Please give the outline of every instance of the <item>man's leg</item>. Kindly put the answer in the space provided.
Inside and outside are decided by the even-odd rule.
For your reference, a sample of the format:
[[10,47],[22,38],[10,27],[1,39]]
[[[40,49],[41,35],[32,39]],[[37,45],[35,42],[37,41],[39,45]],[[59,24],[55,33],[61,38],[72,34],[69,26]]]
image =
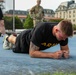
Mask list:
[[1,36],[1,31],[0,33],[0,38]]
[[11,36],[6,35],[4,39],[3,45],[3,49],[10,49],[12,46],[12,44],[15,44],[16,40],[16,36],[10,35]]
[[16,36],[12,35],[10,35],[7,39],[7,41],[13,44],[15,44],[16,40]]
[[36,20],[33,20],[34,28],[36,25]]
[[0,20],[0,32],[3,34],[5,34],[5,31],[4,20]]
[[[21,35],[19,35],[16,37],[15,35],[11,35],[7,37],[4,42],[3,47],[5,49],[13,49],[11,50],[15,53],[22,53],[21,50],[20,43],[20,39]],[[9,45],[12,44],[12,46]]]

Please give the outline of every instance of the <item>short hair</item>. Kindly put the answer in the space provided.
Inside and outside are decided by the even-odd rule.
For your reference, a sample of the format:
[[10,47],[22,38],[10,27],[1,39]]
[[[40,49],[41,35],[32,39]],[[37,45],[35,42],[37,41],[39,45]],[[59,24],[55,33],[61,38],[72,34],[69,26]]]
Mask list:
[[41,2],[41,0],[37,0],[37,2]]
[[65,33],[65,35],[69,36],[73,36],[73,26],[71,22],[72,21],[67,20],[63,20],[59,22],[60,28],[63,33]]

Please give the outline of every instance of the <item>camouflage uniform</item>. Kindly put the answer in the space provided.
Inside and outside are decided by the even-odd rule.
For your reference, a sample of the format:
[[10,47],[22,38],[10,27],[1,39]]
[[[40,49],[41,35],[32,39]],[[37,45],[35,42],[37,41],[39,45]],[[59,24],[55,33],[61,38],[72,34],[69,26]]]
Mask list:
[[43,21],[44,13],[43,7],[35,5],[30,11],[30,15],[32,19],[33,17],[34,28],[38,22],[42,22]]

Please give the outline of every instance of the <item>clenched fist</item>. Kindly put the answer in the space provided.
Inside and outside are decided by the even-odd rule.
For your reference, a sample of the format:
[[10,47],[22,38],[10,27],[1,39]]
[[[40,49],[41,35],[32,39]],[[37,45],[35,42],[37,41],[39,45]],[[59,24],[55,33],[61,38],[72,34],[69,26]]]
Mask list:
[[63,57],[65,58],[69,58],[69,51],[65,50],[61,51],[63,52]]
[[58,59],[62,58],[63,53],[60,49],[59,51],[57,51],[53,53],[53,57],[54,59]]

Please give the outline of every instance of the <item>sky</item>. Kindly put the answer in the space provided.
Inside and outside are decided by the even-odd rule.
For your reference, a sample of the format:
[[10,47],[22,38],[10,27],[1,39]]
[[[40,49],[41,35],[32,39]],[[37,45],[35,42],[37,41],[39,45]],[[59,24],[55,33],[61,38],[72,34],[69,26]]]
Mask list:
[[[36,5],[36,1],[38,0],[15,0],[15,9],[18,10],[25,10],[25,11],[31,8],[35,5]],[[70,0],[41,0],[41,6],[45,9],[51,9],[55,11],[57,8],[61,3],[61,2],[72,1]],[[6,6],[5,6],[7,10],[12,9],[13,9],[13,0],[5,0],[6,2]],[[75,0],[75,4],[76,2],[76,0]]]

